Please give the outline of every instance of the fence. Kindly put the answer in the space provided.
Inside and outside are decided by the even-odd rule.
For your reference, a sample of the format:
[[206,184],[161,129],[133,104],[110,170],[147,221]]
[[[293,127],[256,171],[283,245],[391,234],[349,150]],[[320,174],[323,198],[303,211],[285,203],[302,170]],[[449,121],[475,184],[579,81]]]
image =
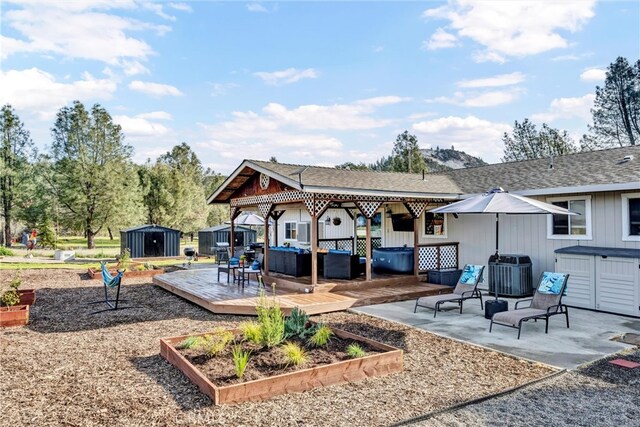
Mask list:
[[[333,239],[318,239],[318,247],[322,249],[350,250],[354,254],[354,238],[335,238]],[[357,237],[356,251],[359,256],[366,256],[366,238]],[[372,249],[378,248],[382,246],[382,238],[378,237],[371,238],[372,244]]]
[[458,242],[446,242],[448,243],[434,244],[423,244],[418,246],[419,254],[419,271],[422,273],[428,270],[441,269],[458,268],[459,261]]

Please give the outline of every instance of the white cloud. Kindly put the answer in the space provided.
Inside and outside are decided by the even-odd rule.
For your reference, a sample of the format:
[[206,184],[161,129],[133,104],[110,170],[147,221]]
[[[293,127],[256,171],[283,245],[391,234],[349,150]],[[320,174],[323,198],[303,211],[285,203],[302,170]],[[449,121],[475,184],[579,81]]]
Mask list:
[[226,95],[229,91],[230,90],[238,87],[241,86],[235,83],[213,83],[212,85],[212,89],[211,96],[215,96],[214,97]]
[[454,34],[448,33],[442,28],[438,28],[428,41],[423,41],[422,46],[423,50],[435,50],[445,48],[450,48],[454,47],[458,45],[458,38]]
[[444,19],[450,21],[447,27],[456,32],[458,38],[467,37],[486,48],[474,55],[474,59],[479,62],[488,61],[503,62],[510,56],[521,57],[537,54],[551,50],[570,46],[569,41],[560,32],[577,32],[594,16],[595,0],[590,0],[567,2],[515,1],[495,1],[453,0],[446,5],[426,10],[423,15],[427,18]]
[[250,12],[261,13],[268,13],[268,11],[262,4],[258,3],[249,3],[245,6],[247,6],[247,10]]
[[141,3],[143,7],[153,12],[158,16],[164,19],[171,20],[169,21],[174,21],[176,20],[175,16],[170,15],[165,12],[164,9],[164,5],[160,3],[152,2],[144,2],[142,3]]
[[143,117],[146,115],[142,114],[137,116],[132,117],[124,115],[117,115],[113,116],[113,121],[121,126],[125,137],[156,137],[161,136],[169,132],[169,129],[165,126],[156,122],[152,121],[150,117]]
[[584,59],[593,56],[593,52],[584,52],[586,53],[577,54],[573,54],[559,55],[550,59],[553,61],[576,61]]
[[383,52],[385,47],[382,45],[377,45],[372,47],[372,52],[375,53],[379,53]]
[[517,99],[518,96],[524,91],[518,88],[500,91],[492,91],[481,93],[477,93],[455,92],[452,97],[439,97],[427,100],[427,102],[436,103],[443,103],[467,107],[493,107],[510,103]]
[[299,70],[295,68],[288,68],[288,69],[279,71],[269,72],[255,72],[254,75],[262,79],[266,84],[273,85],[288,84],[297,82],[302,79],[309,78],[313,79],[318,77],[318,73],[312,67],[304,70]]
[[191,6],[186,3],[168,3],[168,6],[176,10],[187,12],[192,12],[192,10]]
[[161,111],[154,111],[156,112],[142,113],[135,116],[139,118],[151,120],[172,120],[173,118],[171,114],[167,112]]
[[6,72],[0,71],[0,104],[12,104],[18,111],[37,115],[41,119],[49,119],[55,116],[56,111],[76,99],[86,103],[92,104],[99,99],[110,99],[118,87],[112,79],[97,79],[88,73],[84,73],[81,80],[66,83],[58,82],[53,75],[37,68],[22,70],[10,70]]
[[543,113],[533,114],[532,119],[536,121],[545,122],[549,123],[559,119],[565,119],[576,118],[584,120],[586,122],[590,122],[592,118],[591,111],[595,98],[595,94],[587,94],[581,97],[561,98],[553,99],[547,112]]
[[184,94],[175,87],[170,85],[150,82],[146,82],[138,80],[136,80],[129,83],[129,89],[150,95],[155,96],[181,96]]
[[473,88],[494,87],[498,87],[518,84],[524,82],[526,77],[521,71],[508,74],[496,75],[491,77],[469,80],[462,80],[457,82],[456,85],[463,88]]
[[453,145],[456,149],[464,151],[472,155],[481,157],[488,162],[497,162],[503,151],[503,144],[501,139],[504,133],[511,131],[511,127],[507,124],[491,122],[474,116],[460,117],[450,116],[414,123],[412,128],[422,142],[428,143],[432,148],[437,146],[446,147]]
[[606,77],[606,69],[594,68],[587,69],[580,74],[580,80],[587,82],[600,81],[604,81]]
[[106,12],[110,10],[132,9],[138,7],[138,3],[131,1],[112,2],[108,1],[91,1],[53,2],[37,0],[19,4],[20,8],[6,11],[3,15],[4,24],[19,34],[19,38],[2,36],[2,57],[6,58],[17,53],[36,53],[71,58],[100,61],[113,66],[118,66],[128,69],[129,74],[137,73],[135,69],[145,72],[146,68],[140,64],[155,52],[140,36],[132,37],[133,32],[153,31],[161,35],[170,30],[167,26],[148,23]]

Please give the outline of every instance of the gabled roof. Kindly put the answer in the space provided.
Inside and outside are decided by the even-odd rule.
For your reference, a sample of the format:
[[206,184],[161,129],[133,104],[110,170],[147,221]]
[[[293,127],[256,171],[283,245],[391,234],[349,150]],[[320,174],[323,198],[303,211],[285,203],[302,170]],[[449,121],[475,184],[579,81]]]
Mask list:
[[[468,194],[484,193],[492,188],[501,187],[508,191],[526,195],[536,195],[604,191],[611,191],[631,189],[640,189],[640,145],[578,153],[556,157],[496,164],[464,169],[460,169],[434,174],[428,174],[428,178],[435,176],[446,176],[456,183],[463,193]],[[633,156],[632,160],[624,161],[625,156]]]
[[444,175],[430,175],[428,179],[423,179],[422,174],[347,170],[328,167],[298,165],[252,160],[245,160],[208,199],[208,203],[227,203],[234,191],[239,188],[256,172],[262,173],[295,189],[306,192],[363,195],[375,195],[395,197],[448,198],[457,198],[461,191],[459,187],[448,177]]
[[149,231],[171,231],[180,233],[182,231],[178,230],[153,224],[143,224],[145,225],[141,225],[132,227],[126,229],[122,229],[119,231],[123,232],[142,231],[142,230]]
[[[213,232],[223,230],[230,230],[230,224],[222,224],[220,225],[214,226],[206,228],[199,230],[199,232]],[[237,225],[235,226],[234,227],[234,231],[256,231],[245,226]]]

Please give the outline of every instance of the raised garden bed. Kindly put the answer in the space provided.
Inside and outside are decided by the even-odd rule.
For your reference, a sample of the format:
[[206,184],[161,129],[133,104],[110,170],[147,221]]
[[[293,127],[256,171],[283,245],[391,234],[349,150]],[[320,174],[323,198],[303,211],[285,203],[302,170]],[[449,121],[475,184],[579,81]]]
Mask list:
[[4,307],[0,307],[0,327],[20,326],[27,325],[29,318],[29,305],[14,305],[16,306]]
[[35,290],[33,289],[18,289],[17,291],[19,295],[20,299],[20,301],[18,305],[33,305],[35,302]]
[[[326,350],[309,350],[310,360],[306,367],[298,368],[280,366],[270,353],[276,350],[259,349],[252,354],[252,372],[248,369],[242,381],[233,375],[233,362],[227,354],[213,357],[207,356],[189,349],[178,349],[178,345],[189,337],[200,337],[208,334],[189,335],[160,339],[160,352],[163,357],[181,371],[204,393],[209,396],[215,405],[265,400],[277,395],[310,390],[314,388],[344,383],[403,371],[403,354],[402,350],[338,329],[332,329],[334,336]],[[367,356],[351,359],[347,358],[343,350],[352,341],[358,344],[366,351]],[[239,331],[231,330],[237,335]]]
[[[127,270],[124,274],[124,278],[147,277],[151,277],[165,272],[164,268],[156,268],[149,270]],[[89,268],[88,273],[92,279],[101,279],[101,272],[99,269]],[[110,273],[114,275],[118,274],[116,269],[109,269]]]

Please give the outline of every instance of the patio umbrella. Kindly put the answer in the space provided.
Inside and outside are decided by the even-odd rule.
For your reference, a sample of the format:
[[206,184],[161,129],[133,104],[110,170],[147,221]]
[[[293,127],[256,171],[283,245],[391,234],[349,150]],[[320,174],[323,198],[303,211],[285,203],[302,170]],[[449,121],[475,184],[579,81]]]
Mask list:
[[[499,249],[498,245],[499,229],[499,214],[545,214],[568,215],[579,215],[567,209],[533,199],[509,193],[499,187],[493,189],[486,193],[444,206],[429,211],[433,213],[472,214],[495,214],[496,220],[496,250],[495,252],[496,262],[499,262]],[[496,286],[496,300],[498,291]]]
[[234,225],[240,225],[251,226],[255,225],[264,226],[264,219],[261,217],[253,213],[241,213],[234,221]]

